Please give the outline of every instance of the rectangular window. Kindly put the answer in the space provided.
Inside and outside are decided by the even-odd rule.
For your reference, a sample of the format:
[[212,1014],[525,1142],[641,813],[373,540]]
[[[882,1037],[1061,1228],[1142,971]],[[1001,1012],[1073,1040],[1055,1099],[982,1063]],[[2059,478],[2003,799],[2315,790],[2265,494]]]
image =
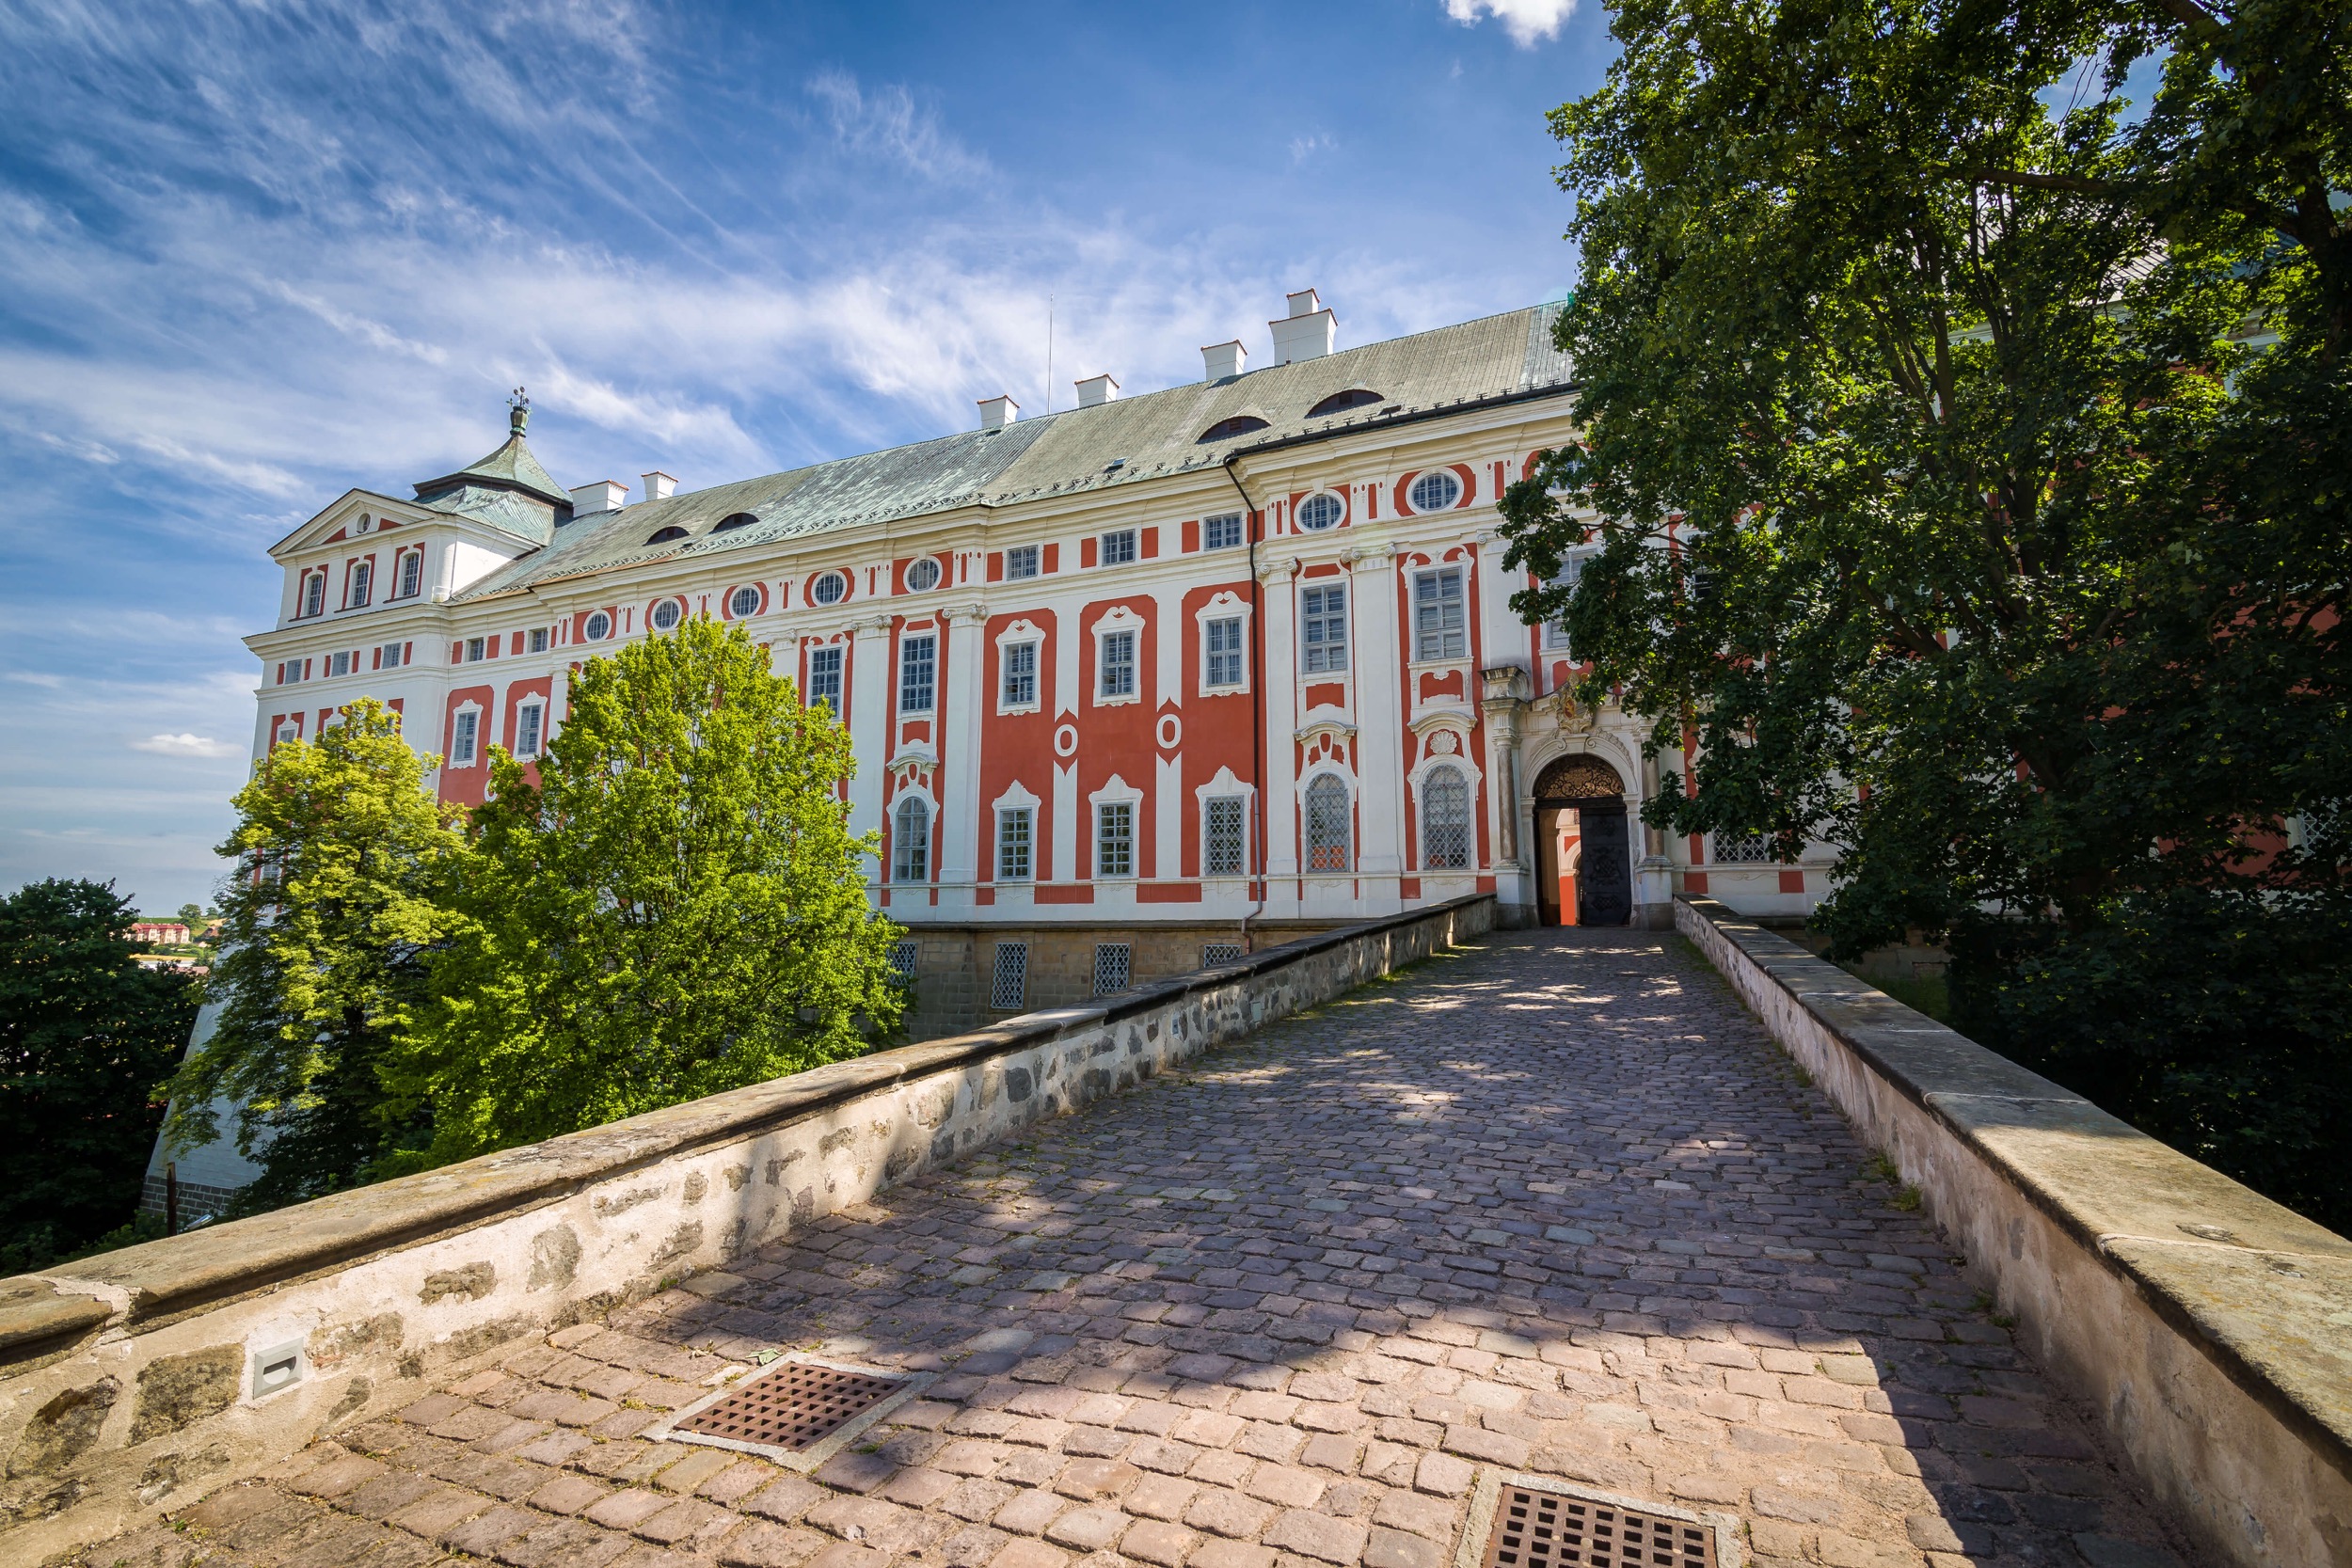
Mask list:
[[323,612],[326,578],[325,572],[305,574],[301,581],[300,604],[297,613],[304,617],[316,616]]
[[423,553],[421,549],[403,553],[399,559],[396,595],[403,598],[415,596],[421,592]]
[[296,659],[278,663],[278,684],[299,684],[303,677],[303,660]]
[[528,651],[534,654],[544,653],[548,651],[550,640],[549,627],[532,627],[528,634]]
[[352,662],[353,657],[349,652],[340,651],[329,655],[327,674],[331,678],[345,676],[352,673]]
[[470,767],[475,759],[479,715],[474,709],[459,711],[455,718],[451,760],[452,767]]
[[1716,863],[1772,863],[1775,858],[1775,844],[1771,836],[1763,834],[1731,834],[1717,832],[1712,837],[1712,861]]
[[1343,673],[1347,668],[1346,614],[1345,591],[1342,586],[1306,589],[1302,596],[1302,638],[1307,673]]
[[1131,563],[1136,560],[1136,531],[1131,529],[1106,532],[1100,536],[1099,561],[1104,566]]
[[372,596],[372,562],[360,561],[354,564],[351,572],[349,599],[352,607],[363,607],[369,604]]
[[1040,575],[1040,547],[1032,545],[1009,547],[1005,553],[1004,576],[1009,580],[1034,578]]
[[1202,952],[1202,968],[1207,969],[1238,962],[1245,955],[1241,943],[1205,943]]
[[1134,805],[1130,802],[1107,802],[1098,806],[1098,835],[1097,876],[1104,878],[1125,878],[1134,876]]
[[405,645],[402,641],[382,645],[379,651],[379,664],[381,668],[388,669],[398,668],[405,662]]
[[1098,943],[1095,948],[1094,987],[1096,995],[1105,995],[1127,989],[1131,983],[1132,962],[1131,945],[1127,943]]
[[1098,695],[1104,698],[1136,696],[1136,634],[1132,631],[1115,631],[1103,634],[1100,640],[1100,675]]
[[1241,797],[1218,797],[1206,800],[1204,807],[1202,875],[1214,877],[1241,876],[1245,870],[1245,802]]
[[1026,942],[1001,942],[994,945],[990,1002],[991,1010],[1012,1012],[1020,1011],[1025,1003],[1027,947]]
[[1038,643],[1022,642],[1006,645],[1003,650],[1000,705],[1007,708],[1033,705],[1038,702],[1037,678]]
[[[1563,561],[1560,572],[1548,581],[1547,587],[1574,589],[1579,580],[1584,557],[1572,554]],[[1552,649],[1566,649],[1569,644],[1568,630],[1564,621],[1556,621],[1546,625],[1544,632],[1545,647]]]
[[1416,573],[1414,590],[1416,641],[1415,658],[1422,662],[1467,657],[1466,605],[1462,573],[1457,566]]
[[478,662],[486,658],[485,639],[477,637],[467,640],[465,644],[464,662]]
[[1009,881],[1029,880],[1033,874],[1033,813],[1029,807],[1002,809],[998,815],[997,855],[997,879]]
[[1203,625],[1205,663],[1204,686],[1211,690],[1238,689],[1245,684],[1243,635],[1243,619],[1237,616],[1207,620]]
[[899,710],[902,715],[926,714],[933,712],[936,674],[936,638],[931,634],[906,637],[901,643],[901,678]]
[[523,705],[518,710],[515,753],[519,759],[536,758],[541,749],[544,706],[536,703]]
[[1243,515],[1236,513],[1207,517],[1202,520],[1202,549],[1213,550],[1238,547],[1245,543]]
[[809,705],[823,705],[837,717],[841,711],[843,661],[844,650],[838,645],[813,649],[809,654],[807,701]]

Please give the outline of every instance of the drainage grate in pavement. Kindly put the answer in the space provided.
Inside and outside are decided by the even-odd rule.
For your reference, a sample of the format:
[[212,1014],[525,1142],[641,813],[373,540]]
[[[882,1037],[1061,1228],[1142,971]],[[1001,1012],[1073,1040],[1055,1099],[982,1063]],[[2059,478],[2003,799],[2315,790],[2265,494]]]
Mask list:
[[1718,1568],[1713,1530],[1702,1522],[1507,1482],[1500,1488],[1483,1568]]
[[802,1469],[811,1468],[914,1395],[931,1379],[803,1357],[793,1357],[685,1409],[646,1433],[650,1437],[706,1444],[756,1453]]

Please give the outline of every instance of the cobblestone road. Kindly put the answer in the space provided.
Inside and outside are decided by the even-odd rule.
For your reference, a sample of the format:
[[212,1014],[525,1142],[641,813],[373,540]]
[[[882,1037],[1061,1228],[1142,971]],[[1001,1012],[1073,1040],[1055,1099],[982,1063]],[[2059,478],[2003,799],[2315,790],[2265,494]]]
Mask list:
[[[1618,1493],[1739,1513],[1755,1560],[1834,1564],[2173,1563],[2127,1481],[1982,1308],[1932,1228],[1863,1174],[1867,1150],[1679,939],[1600,931],[1504,934],[1284,1024],[1168,1080],[927,1180],[596,1324],[576,1326],[182,1516],[89,1553],[90,1561],[401,1568],[459,1552],[527,1568],[1437,1568],[1452,1560],[1479,1467],[1537,1472]],[[942,1374],[922,1398],[807,1479],[755,1459],[635,1435],[733,1362],[806,1347]]]

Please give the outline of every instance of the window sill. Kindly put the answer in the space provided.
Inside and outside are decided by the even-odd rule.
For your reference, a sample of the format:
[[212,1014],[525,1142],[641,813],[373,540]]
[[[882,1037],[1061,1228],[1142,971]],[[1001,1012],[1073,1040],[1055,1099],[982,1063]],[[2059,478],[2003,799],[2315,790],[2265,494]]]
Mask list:
[[1098,707],[1108,707],[1138,705],[1142,701],[1139,695],[1132,694],[1114,696],[1098,695],[1093,698],[1092,705]]

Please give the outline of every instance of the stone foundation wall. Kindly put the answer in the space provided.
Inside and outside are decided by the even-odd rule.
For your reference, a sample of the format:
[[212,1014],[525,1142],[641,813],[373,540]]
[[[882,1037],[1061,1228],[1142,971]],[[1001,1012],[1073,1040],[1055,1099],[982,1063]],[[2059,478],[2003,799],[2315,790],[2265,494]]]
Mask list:
[[2082,1099],[1941,1025],[1708,898],[1677,899],[1677,923],[1872,1146],[1883,1150],[2016,1328],[2020,1342],[2096,1412],[2115,1446],[2214,1560],[2267,1568],[2325,1568],[2352,1562],[2352,1243],[2145,1135]]
[[278,1462],[325,1433],[404,1406],[425,1377],[465,1368],[514,1338],[581,1319],[681,1280],[717,1290],[740,1282],[718,1270],[741,1253],[1049,1117],[1140,1085],[1208,1049],[1492,927],[1494,898],[1484,895],[1292,942],[1228,965],[1081,1006],[1029,1014],[983,1032],[898,1048],[430,1172],[0,1282],[0,1562],[39,1562],[66,1546],[103,1540]]

